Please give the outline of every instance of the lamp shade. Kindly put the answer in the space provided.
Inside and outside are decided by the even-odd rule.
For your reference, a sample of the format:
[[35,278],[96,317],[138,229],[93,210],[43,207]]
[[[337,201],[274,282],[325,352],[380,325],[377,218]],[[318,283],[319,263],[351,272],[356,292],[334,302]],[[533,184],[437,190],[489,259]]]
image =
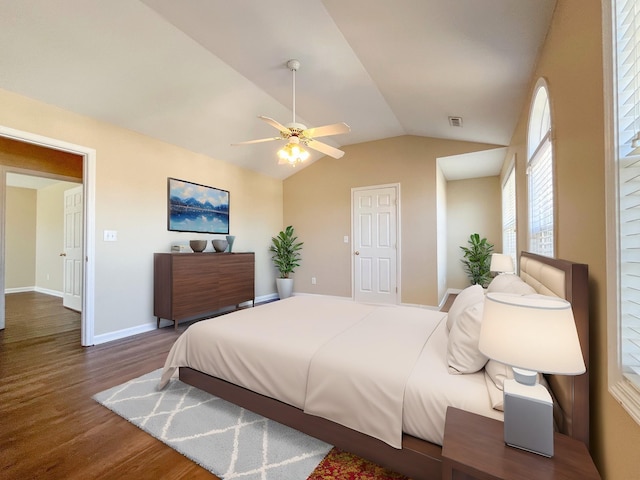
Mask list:
[[494,272],[507,273],[514,273],[514,265],[513,258],[509,255],[497,253],[491,254],[490,271]]
[[479,343],[479,349],[485,356],[514,367],[544,373],[575,375],[586,372],[570,302],[559,298],[540,295],[517,295],[502,293],[487,293],[485,300]]

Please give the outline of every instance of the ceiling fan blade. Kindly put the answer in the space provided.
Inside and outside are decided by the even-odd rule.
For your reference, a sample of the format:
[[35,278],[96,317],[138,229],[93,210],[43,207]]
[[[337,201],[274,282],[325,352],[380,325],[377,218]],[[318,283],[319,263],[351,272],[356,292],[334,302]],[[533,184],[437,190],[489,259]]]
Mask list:
[[264,121],[280,131],[281,132],[291,133],[291,130],[287,127],[281,124],[275,120],[269,117],[263,116],[262,116],[257,117],[263,120],[265,120]]
[[259,143],[277,140],[282,140],[282,137],[273,137],[269,138],[266,138],[254,140],[235,143],[231,144],[233,146],[237,146],[242,145]]
[[311,140],[306,143],[308,147],[318,151],[324,154],[332,157],[337,159],[341,158],[344,154],[344,152],[327,144],[315,140]]
[[316,138],[326,136],[349,133],[351,128],[344,122],[339,123],[317,127],[307,129],[302,132],[305,137],[310,138]]

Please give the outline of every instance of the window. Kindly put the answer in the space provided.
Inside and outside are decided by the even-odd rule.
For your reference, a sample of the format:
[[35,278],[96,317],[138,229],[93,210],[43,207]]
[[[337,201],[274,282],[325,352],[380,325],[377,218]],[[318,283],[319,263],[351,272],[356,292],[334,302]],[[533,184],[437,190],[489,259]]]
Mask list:
[[607,138],[607,239],[608,295],[609,369],[608,376],[609,390],[637,422],[640,423],[640,81],[640,5],[637,0],[607,0],[603,24],[605,34],[610,32],[611,48],[605,48],[605,63],[608,73],[605,77],[605,97],[609,103],[607,111],[607,121],[610,134]]
[[515,176],[515,169],[513,166],[507,176],[502,188],[502,253],[511,256],[515,265],[517,265],[516,224],[516,199]]
[[549,103],[546,82],[541,79],[536,86],[529,119],[528,142],[528,165],[527,169],[528,181],[529,232],[529,250],[537,254],[554,257],[554,199],[553,176],[553,155],[551,141],[551,121]]

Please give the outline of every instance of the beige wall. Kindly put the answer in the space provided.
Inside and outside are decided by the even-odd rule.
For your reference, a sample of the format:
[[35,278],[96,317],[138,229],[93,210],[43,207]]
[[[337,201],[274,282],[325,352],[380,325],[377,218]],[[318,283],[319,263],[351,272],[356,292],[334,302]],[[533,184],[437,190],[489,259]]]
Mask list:
[[26,188],[8,187],[6,191],[6,224],[5,263],[5,289],[30,289],[35,286],[36,258],[36,241],[37,195],[35,190]]
[[[607,323],[605,250],[604,115],[601,6],[599,0],[559,0],[548,36],[531,83],[531,94],[537,78],[543,77],[547,80],[550,92],[557,182],[557,257],[588,264],[590,274],[591,350],[591,431],[592,453],[603,478],[610,480],[640,479],[640,457],[637,452],[640,441],[640,427],[614,400],[607,389]],[[514,133],[507,158],[516,153],[519,249],[526,249],[526,213],[525,142],[529,103],[523,106],[519,123]]]
[[[235,251],[254,251],[256,255],[256,296],[275,294],[275,272],[268,253],[270,238],[282,228],[282,182],[148,137],[54,107],[10,92],[0,90],[0,125],[91,148],[96,150],[95,265],[95,335],[99,336],[153,325],[153,252],[169,251],[172,241],[187,241],[192,238],[215,238],[211,236],[166,231],[167,177],[175,177],[229,190],[231,194],[231,234],[236,235]],[[104,229],[118,231],[118,242],[102,242]]]
[[[352,295],[351,261],[352,245],[343,243],[343,237],[351,234],[351,188],[396,183],[400,184],[401,200],[401,290],[403,303],[431,305],[438,305],[438,250],[436,225],[437,217],[437,158],[493,148],[492,145],[410,136],[403,136],[344,147],[345,156],[338,160],[326,157],[284,180],[284,223],[293,225],[304,244],[301,266],[295,273],[295,290],[299,292],[328,294],[348,297]],[[310,277],[316,277],[317,285],[311,285]]]
[[464,288],[470,284],[470,280],[464,271],[461,261],[463,253],[459,247],[468,245],[469,236],[474,233],[478,233],[481,238],[487,238],[488,242],[494,244],[494,252],[500,253],[502,246],[501,211],[501,189],[500,178],[496,176],[447,182],[447,284],[449,288],[460,289]]

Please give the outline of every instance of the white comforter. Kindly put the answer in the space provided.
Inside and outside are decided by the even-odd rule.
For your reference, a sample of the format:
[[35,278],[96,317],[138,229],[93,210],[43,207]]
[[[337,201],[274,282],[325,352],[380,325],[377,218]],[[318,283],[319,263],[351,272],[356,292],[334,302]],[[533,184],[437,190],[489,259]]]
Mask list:
[[450,405],[499,418],[501,414],[491,408],[483,373],[468,375],[448,375],[446,362],[447,332],[443,313],[427,309],[398,306],[371,306],[329,297],[298,296],[219,317],[192,325],[175,343],[168,355],[159,387],[164,387],[179,366],[187,366],[284,402],[367,434],[400,449],[402,431],[441,445],[446,407]]

